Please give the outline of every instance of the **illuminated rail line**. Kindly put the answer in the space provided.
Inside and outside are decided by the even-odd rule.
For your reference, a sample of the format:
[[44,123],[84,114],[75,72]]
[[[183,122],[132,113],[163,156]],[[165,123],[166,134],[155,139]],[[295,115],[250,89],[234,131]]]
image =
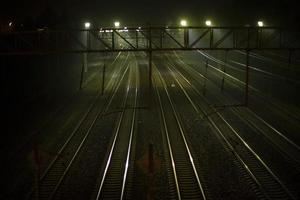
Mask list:
[[[96,101],[88,110],[88,111],[79,122],[76,127],[62,146],[55,157],[48,166],[39,179],[39,183],[38,188],[35,188],[35,191],[31,191],[27,199],[35,199],[37,195],[39,199],[53,199],[60,186],[68,172],[72,166],[79,153],[84,145],[86,140],[95,124],[98,119],[106,112],[115,96],[126,73],[128,69],[128,64],[122,75],[122,68],[120,68],[115,72],[121,76],[118,82],[115,82],[115,80],[111,79],[106,88],[112,88],[113,92],[106,103],[103,105],[102,109],[96,107]],[[125,61],[125,66],[127,61],[128,55]],[[90,113],[95,112],[97,113]]]
[[[233,152],[239,162],[244,166],[244,170],[248,171],[248,176],[251,177],[261,191],[262,194],[264,194],[264,198],[270,199],[274,199],[278,198],[283,199],[297,199],[285,185],[270,168],[250,146],[238,133],[227,121],[216,109],[214,110],[217,117],[211,116],[207,113],[209,113],[208,109],[211,107],[207,101],[202,95],[200,91],[181,73],[174,67],[171,68],[167,66],[168,69],[177,83],[192,105],[196,113],[203,113],[227,145],[229,149]],[[196,93],[203,103],[202,105],[195,103],[192,96],[190,96],[187,90],[186,90],[181,82],[185,82]],[[227,126],[227,131],[221,130],[215,122],[217,119],[223,121],[223,124]],[[245,148],[238,150],[234,147],[234,142],[237,142]],[[180,77],[180,81],[178,77]]]

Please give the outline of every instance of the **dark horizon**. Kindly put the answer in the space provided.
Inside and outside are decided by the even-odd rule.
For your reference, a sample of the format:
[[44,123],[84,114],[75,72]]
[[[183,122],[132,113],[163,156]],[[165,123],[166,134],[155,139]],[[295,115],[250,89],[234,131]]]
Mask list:
[[51,1],[47,0],[42,1],[32,0],[22,2],[10,1],[6,7],[2,6],[0,11],[0,15],[4,22],[15,21],[21,23],[25,21],[41,21],[45,15],[56,23],[58,23],[57,20],[62,21],[77,25],[85,21],[90,21],[97,26],[111,26],[114,20],[119,20],[124,26],[149,24],[158,25],[177,25],[180,19],[184,18],[188,20],[190,25],[202,25],[205,19],[211,19],[215,25],[225,26],[228,25],[256,25],[257,20],[264,20],[268,26],[297,26],[297,21],[299,21],[299,17],[297,10],[296,2],[286,1],[282,2],[274,1],[253,1],[245,2],[234,0],[224,1],[226,0],[215,0],[214,2],[204,1],[191,1],[178,2],[166,1],[162,2],[158,1],[144,1],[142,2],[135,0],[128,2],[120,1],[108,2],[104,2],[92,0],[87,1],[77,0],[73,1],[69,0],[60,1],[56,0]]

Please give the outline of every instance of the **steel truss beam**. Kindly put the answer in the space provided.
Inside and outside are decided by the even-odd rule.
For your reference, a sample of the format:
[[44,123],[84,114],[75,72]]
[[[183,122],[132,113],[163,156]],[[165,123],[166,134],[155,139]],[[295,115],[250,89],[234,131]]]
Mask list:
[[[61,31],[57,30],[29,31],[18,32],[0,33],[0,56],[29,55],[61,54],[68,53],[91,53],[122,52],[126,51],[135,52],[147,52],[149,59],[149,90],[151,93],[152,87],[152,52],[173,51],[220,50],[227,51],[236,50],[246,51],[246,68],[244,105],[248,107],[249,85],[249,53],[254,50],[285,50],[289,51],[289,65],[291,61],[292,52],[300,49],[299,31],[274,27],[176,27],[155,27],[139,28],[133,27],[126,29],[116,29],[112,28],[87,30],[65,30]],[[84,71],[82,67],[81,78],[82,81]],[[225,79],[223,79],[222,88],[223,88]],[[106,69],[103,68],[103,75]],[[104,84],[104,75],[103,77],[103,86]]]
[[100,36],[96,34],[98,33],[94,31],[89,32],[99,41],[106,47],[109,49],[112,49],[113,48],[113,44],[112,47],[106,43],[103,39],[104,38],[98,37]]
[[[94,53],[117,52],[146,52],[151,51],[147,48],[140,48],[138,49],[104,49],[84,50],[54,50],[42,51],[38,50],[26,51],[0,52],[0,55],[36,55],[57,54],[69,54]],[[280,51],[284,50],[289,51],[299,51],[300,49],[300,48],[213,48],[207,47],[209,48],[183,48],[185,49],[177,48],[172,48],[156,49],[154,48],[150,50],[154,52],[175,51],[198,51],[196,50],[205,51],[215,50],[226,51],[233,51],[237,50],[244,51],[253,51],[257,50],[266,51]]]
[[210,29],[208,29],[202,33],[190,46],[190,47],[194,47],[203,37],[206,37],[204,36],[210,32]]
[[57,53],[80,53],[103,52],[132,51],[150,51],[205,50],[243,50],[247,51],[256,50],[300,50],[299,32],[294,30],[275,27],[183,27],[155,27],[139,28],[133,27],[126,29],[120,29],[111,28],[87,30],[47,30],[0,33],[0,55],[21,55]]

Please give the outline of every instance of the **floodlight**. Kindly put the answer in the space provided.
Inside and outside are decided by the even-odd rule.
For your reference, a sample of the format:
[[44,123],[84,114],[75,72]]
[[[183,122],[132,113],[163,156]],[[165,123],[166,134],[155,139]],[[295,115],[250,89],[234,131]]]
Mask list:
[[118,21],[114,22],[114,26],[117,28],[119,28],[120,24],[120,23],[121,22]]
[[90,22],[85,22],[84,26],[85,26],[86,29],[90,28],[91,24]]
[[259,27],[263,27],[264,25],[263,21],[258,21],[257,24]]
[[210,20],[206,20],[205,22],[206,26],[212,26],[212,22]]
[[184,27],[187,26],[187,21],[185,20],[181,20],[180,23],[180,25]]

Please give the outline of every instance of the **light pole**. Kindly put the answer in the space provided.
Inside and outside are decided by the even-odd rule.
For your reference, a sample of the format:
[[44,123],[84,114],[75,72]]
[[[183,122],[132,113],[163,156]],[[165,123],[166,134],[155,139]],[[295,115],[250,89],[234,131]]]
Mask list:
[[[188,29],[186,28],[184,28],[184,46],[187,48],[189,44],[189,38],[188,35],[189,37]],[[180,21],[180,25],[183,27],[187,27],[188,25],[188,24],[187,20],[183,19]]]

